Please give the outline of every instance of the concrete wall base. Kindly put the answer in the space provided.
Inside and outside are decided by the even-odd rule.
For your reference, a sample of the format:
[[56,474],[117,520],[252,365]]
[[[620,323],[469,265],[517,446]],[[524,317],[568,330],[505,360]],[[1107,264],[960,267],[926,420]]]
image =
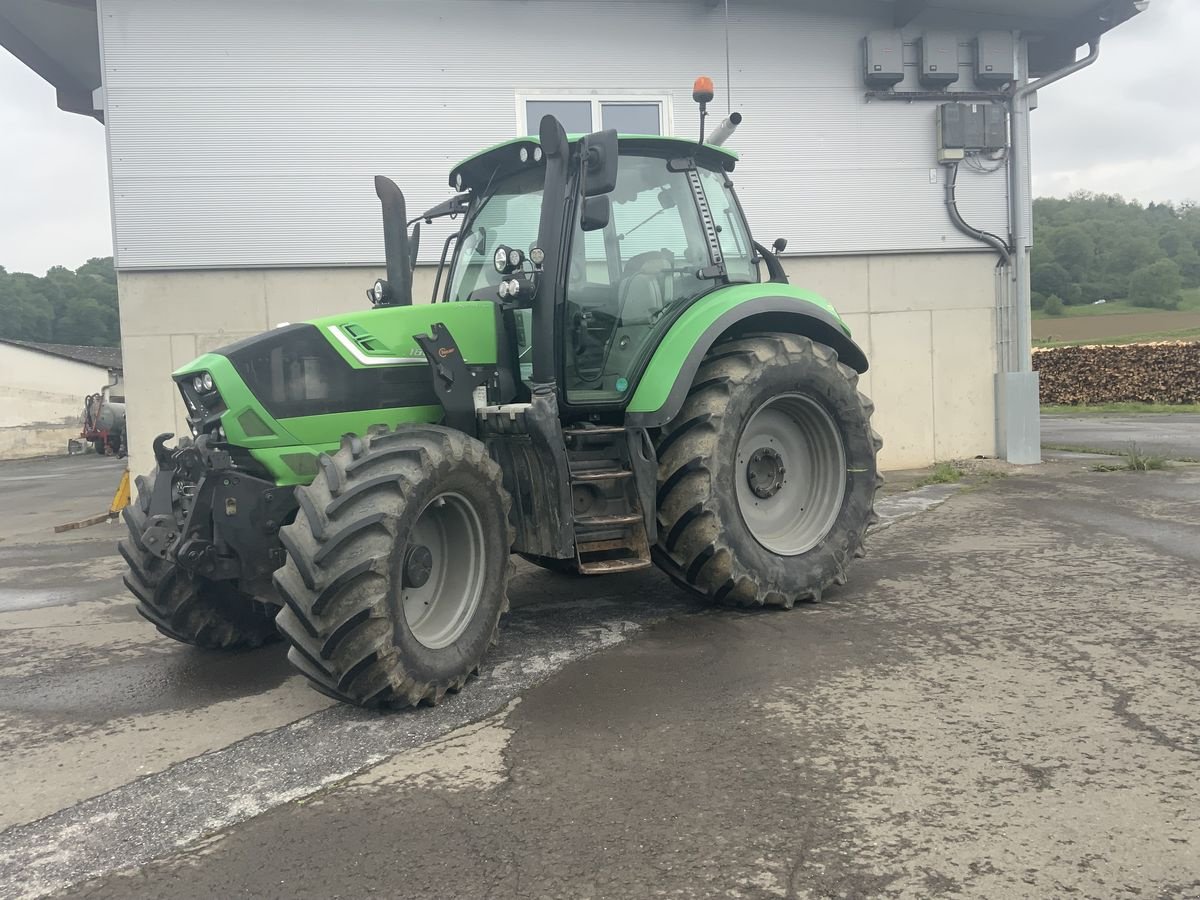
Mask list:
[[62,456],[68,454],[68,441],[79,438],[81,427],[77,424],[67,425],[37,425],[0,427],[0,460],[22,459],[43,456]]
[[[874,425],[885,441],[880,463],[884,469],[913,468],[944,460],[993,454],[996,442],[994,258],[988,253],[943,253],[786,258],[783,262],[792,282],[828,298],[841,313],[870,360],[871,370],[859,380],[859,389],[876,401]],[[383,271],[375,268],[319,268],[278,270],[119,271],[131,472],[142,474],[154,466],[149,443],[158,433],[188,434],[184,411],[170,373],[203,353],[278,325],[366,307],[365,291]],[[436,268],[422,265],[415,274],[414,295],[419,303],[429,300]]]

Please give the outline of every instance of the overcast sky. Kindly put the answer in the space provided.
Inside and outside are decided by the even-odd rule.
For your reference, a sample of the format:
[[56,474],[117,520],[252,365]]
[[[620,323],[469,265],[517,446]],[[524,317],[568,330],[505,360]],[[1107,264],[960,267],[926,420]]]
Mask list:
[[[1034,165],[1036,194],[1064,195],[1079,189],[1118,193],[1145,201],[1200,199],[1200,124],[1194,87],[1200,47],[1200,0],[1152,0],[1152,9],[1105,37],[1100,63],[1042,92],[1041,111],[1034,115]],[[57,110],[53,89],[9,54],[0,49],[0,264],[9,270],[42,273],[54,263],[76,268],[90,257],[112,254],[103,126],[93,120]]]

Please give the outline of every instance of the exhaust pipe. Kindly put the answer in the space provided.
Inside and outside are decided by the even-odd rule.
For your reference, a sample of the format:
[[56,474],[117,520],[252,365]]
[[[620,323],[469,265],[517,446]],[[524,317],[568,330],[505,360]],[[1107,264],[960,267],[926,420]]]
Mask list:
[[381,305],[400,306],[412,306],[412,275],[407,228],[406,201],[399,187],[385,176],[375,176],[375,189],[382,206],[385,254],[387,275],[387,293]]
[[719,146],[729,139],[737,128],[741,123],[743,118],[741,114],[737,112],[733,112],[717,126],[717,128],[707,137],[706,143]]

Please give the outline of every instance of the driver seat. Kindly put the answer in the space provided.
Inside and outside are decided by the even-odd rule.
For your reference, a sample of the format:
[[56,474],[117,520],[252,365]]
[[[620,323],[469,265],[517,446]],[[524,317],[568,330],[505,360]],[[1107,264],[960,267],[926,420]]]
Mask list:
[[667,249],[650,251],[632,257],[626,265],[618,291],[618,326],[651,325],[673,300],[674,280],[672,276],[673,256]]

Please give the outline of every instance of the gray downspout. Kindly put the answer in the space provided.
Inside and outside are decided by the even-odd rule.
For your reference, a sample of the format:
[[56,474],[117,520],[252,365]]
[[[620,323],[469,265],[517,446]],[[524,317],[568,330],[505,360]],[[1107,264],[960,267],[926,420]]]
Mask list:
[[1088,56],[1031,84],[1027,83],[1014,92],[1010,102],[1012,153],[1010,198],[1013,206],[1011,211],[1014,245],[1015,310],[1017,321],[1018,371],[1031,373],[1031,304],[1030,261],[1028,248],[1033,244],[1026,213],[1031,172],[1031,160],[1025,151],[1029,141],[1030,98],[1039,90],[1090,66],[1098,60],[1100,51],[1100,38],[1096,37],[1090,44],[1090,52]]
[[1031,161],[1028,151],[1029,143],[1031,98],[1039,90],[1094,64],[1099,57],[1100,39],[1098,35],[1090,43],[1090,55],[1032,83],[1026,82],[1013,91],[1009,104],[1011,125],[1010,186],[1010,217],[1013,234],[1011,262],[1013,327],[1012,340],[1012,360],[1002,365],[997,384],[1000,450],[1004,459],[1014,464],[1038,464],[1041,458],[1039,383],[1032,366],[1031,290],[1030,251],[1032,244],[1031,228],[1026,212],[1030,205]]

